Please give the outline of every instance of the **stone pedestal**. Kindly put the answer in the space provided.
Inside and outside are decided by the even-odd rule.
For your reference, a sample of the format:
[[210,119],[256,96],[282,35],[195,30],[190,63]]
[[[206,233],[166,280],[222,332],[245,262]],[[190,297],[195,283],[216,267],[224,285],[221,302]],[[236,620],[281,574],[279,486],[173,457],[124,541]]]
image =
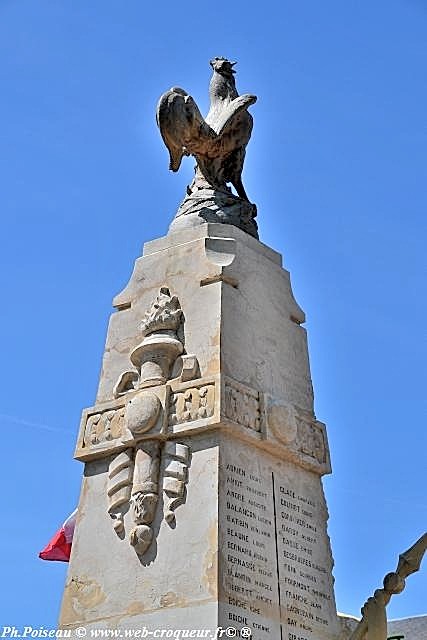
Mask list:
[[292,294],[288,272],[281,267],[281,256],[234,226],[209,223],[147,243],[126,289],[113,300],[117,311],[111,316],[96,406],[83,411],[75,458],[86,462],[78,518],[60,620],[61,627],[164,630],[234,628],[239,632],[247,626],[256,640],[334,640],[338,634],[332,575],[332,560],[326,526],[328,518],[320,476],[331,471],[325,426],[315,418],[303,314]]

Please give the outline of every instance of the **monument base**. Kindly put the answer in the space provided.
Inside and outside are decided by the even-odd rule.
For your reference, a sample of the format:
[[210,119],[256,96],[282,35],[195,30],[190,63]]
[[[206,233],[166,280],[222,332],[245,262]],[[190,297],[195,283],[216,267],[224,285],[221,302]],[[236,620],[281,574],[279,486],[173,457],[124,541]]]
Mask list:
[[282,268],[280,255],[232,225],[206,224],[146,244],[143,257],[138,259],[128,287],[113,301],[118,311],[111,316],[96,405],[83,411],[75,457],[86,464],[78,517],[60,621],[61,628],[162,629],[210,630],[232,628],[257,640],[337,640],[338,628],[333,589],[332,558],[326,528],[328,517],[320,478],[331,471],[325,426],[314,415],[303,312],[293,298],[288,272]]
[[[332,561],[326,528],[327,512],[319,476],[254,445],[243,434],[231,435],[229,424],[224,424],[212,432],[178,440],[191,449],[186,495],[171,527],[162,517],[165,506],[164,501],[153,524],[155,541],[141,559],[127,542],[117,536],[102,506],[108,489],[108,461],[95,461],[87,463],[71,560],[60,620],[62,628],[159,629],[209,629],[213,634],[218,627],[233,627],[242,635],[249,629],[254,640],[285,638],[291,640],[336,640],[338,631],[331,573]],[[125,529],[132,528],[132,514],[128,511],[124,517]]]
[[258,240],[258,228],[255,218],[257,214],[257,206],[229,192],[205,187],[200,189],[195,188],[191,193],[187,195],[181,204],[174,219],[170,225],[169,232],[173,233],[208,223],[216,223],[233,225]]

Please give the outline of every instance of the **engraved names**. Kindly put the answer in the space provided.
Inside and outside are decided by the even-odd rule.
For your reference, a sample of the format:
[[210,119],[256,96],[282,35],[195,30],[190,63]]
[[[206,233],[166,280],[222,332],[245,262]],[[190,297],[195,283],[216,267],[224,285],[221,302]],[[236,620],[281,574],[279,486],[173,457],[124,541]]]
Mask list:
[[327,516],[321,491],[316,498],[312,497],[313,491],[297,489],[298,482],[285,482],[276,477],[275,482],[277,541],[282,612],[283,636],[286,640],[317,640],[330,637],[331,614],[336,617],[331,575],[331,561],[325,528]]
[[225,453],[221,469],[220,522],[220,551],[222,556],[220,624],[241,630],[244,626],[250,628],[253,640],[329,640],[336,637],[336,614],[332,574],[332,560],[326,528],[327,512],[320,479],[316,474],[283,461],[277,463],[264,454],[254,456],[243,448],[239,451],[230,450]]
[[239,628],[250,627],[253,640],[261,640],[276,637],[279,630],[278,592],[274,532],[274,507],[269,476],[261,477],[260,473],[230,462],[225,465],[223,489],[223,551],[226,569],[223,578],[224,602],[222,623]]

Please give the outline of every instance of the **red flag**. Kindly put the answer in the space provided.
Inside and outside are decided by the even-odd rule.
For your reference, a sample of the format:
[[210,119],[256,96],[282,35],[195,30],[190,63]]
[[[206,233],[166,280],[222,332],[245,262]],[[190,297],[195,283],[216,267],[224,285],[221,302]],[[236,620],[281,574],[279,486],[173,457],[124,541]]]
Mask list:
[[69,562],[74,531],[77,513],[77,508],[66,520],[60,529],[55,534],[43,550],[39,554],[39,558],[45,560]]

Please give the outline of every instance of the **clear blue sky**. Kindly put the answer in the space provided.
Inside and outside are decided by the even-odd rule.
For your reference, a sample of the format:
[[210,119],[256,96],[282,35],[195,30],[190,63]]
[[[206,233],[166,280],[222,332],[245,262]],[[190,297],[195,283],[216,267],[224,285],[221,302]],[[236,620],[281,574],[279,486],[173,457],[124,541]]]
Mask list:
[[[258,94],[259,100],[252,110],[256,122],[243,177],[249,196],[258,205],[261,240],[284,254],[298,302],[306,310],[317,417],[327,423],[334,473],[324,481],[330,512],[329,530],[335,559],[336,595],[339,610],[355,614],[386,573],[394,569],[398,556],[427,529],[425,387],[426,265],[427,6],[423,0],[325,0],[197,3],[94,0],[0,0],[0,166],[2,349],[0,422],[2,431],[1,624],[55,625],[67,565],[39,561],[36,555],[77,502],[83,466],[72,458],[81,409],[94,401],[112,297],[125,286],[143,242],[165,234],[191,174],[191,159],[177,176],[167,172],[167,155],[153,117],[158,96],[172,85],[185,86],[205,113],[208,105],[209,59],[217,54],[238,60],[238,90]],[[392,618],[427,613],[427,559],[422,572],[409,578],[406,591],[393,599],[389,609]]]

